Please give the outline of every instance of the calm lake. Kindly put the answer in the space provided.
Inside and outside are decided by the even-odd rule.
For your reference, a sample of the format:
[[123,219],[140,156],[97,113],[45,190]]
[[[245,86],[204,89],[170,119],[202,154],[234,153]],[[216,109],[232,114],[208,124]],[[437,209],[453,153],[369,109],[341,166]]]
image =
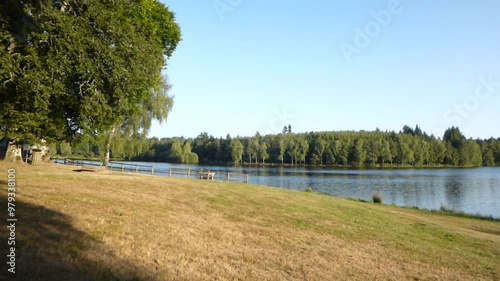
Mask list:
[[[340,197],[370,200],[375,192],[381,192],[383,196],[383,202],[387,204],[395,204],[401,206],[413,206],[429,209],[438,209],[443,206],[473,214],[480,214],[500,218],[500,167],[491,168],[487,167],[466,169],[417,169],[365,170],[342,170],[322,168],[298,167],[233,167],[136,162],[126,162],[132,164],[153,165],[155,174],[162,175],[168,175],[169,168],[190,168],[195,170],[206,169],[217,173],[216,179],[224,179],[226,172],[244,173],[249,175],[249,182],[253,184],[299,190],[305,190],[308,186],[317,191]],[[197,173],[193,173],[192,178],[196,177]]]
[[466,169],[417,169],[365,170],[338,170],[322,168],[296,167],[230,167],[157,163],[140,163],[154,166],[155,173],[173,168],[205,169],[221,173],[221,180],[226,172],[235,172],[249,174],[249,182],[254,184],[298,190],[304,190],[308,187],[312,187],[315,191],[324,192],[335,196],[347,198],[349,197],[370,200],[375,192],[382,192],[384,203],[402,206],[415,206],[428,209],[438,209],[442,206],[474,214],[490,215],[500,219],[500,167],[491,168],[487,167]]

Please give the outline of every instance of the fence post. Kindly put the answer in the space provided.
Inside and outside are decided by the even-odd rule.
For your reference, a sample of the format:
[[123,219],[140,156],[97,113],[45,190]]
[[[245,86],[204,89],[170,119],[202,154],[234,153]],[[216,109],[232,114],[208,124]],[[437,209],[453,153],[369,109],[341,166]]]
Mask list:
[[247,173],[246,178],[246,182],[248,185],[249,181],[249,176]]
[[135,174],[136,173],[138,173],[138,165],[136,164]]
[[122,164],[121,168],[121,172],[124,172],[124,164]]
[[169,168],[169,175],[171,178],[172,174],[172,168]]
[[187,174],[187,178],[191,177],[190,176],[190,168],[188,168]]
[[154,175],[154,166],[151,166],[151,175]]
[[227,180],[229,183],[230,179],[230,174],[231,173],[227,172]]

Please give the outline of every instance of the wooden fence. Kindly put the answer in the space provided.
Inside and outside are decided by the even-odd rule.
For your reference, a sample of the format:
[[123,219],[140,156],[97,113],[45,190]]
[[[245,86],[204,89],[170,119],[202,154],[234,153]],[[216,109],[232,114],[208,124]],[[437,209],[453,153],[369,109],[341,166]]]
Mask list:
[[235,181],[240,182],[249,183],[249,175],[241,173],[221,172],[212,171],[208,170],[199,170],[187,168],[170,168],[165,172],[161,173],[165,175],[171,177],[183,177],[190,178],[197,177],[200,179],[212,180],[231,181]]
[[154,175],[154,166],[152,165],[146,165],[131,163],[112,162],[108,162],[108,169],[111,171],[131,172],[138,173],[144,173]]
[[226,172],[219,172],[207,170],[200,170],[188,168],[170,168],[163,170],[155,170],[153,165],[146,165],[133,163],[117,162],[109,162],[107,167],[102,167],[102,162],[98,160],[90,160],[71,158],[65,158],[63,159],[54,159],[57,163],[80,166],[84,169],[90,169],[94,170],[100,168],[105,169],[107,168],[109,171],[137,173],[155,175],[173,177],[195,178],[233,182],[240,182],[249,183],[249,174]]
[[233,173],[227,172],[227,177],[226,175],[227,181],[230,181],[235,179],[241,181],[242,181],[248,184],[249,182],[249,175],[247,174],[237,173]]

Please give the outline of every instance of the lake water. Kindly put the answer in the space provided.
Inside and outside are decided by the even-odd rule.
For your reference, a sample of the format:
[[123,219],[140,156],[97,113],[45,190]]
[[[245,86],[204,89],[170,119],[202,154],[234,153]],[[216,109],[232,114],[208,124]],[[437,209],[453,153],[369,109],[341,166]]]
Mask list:
[[[443,206],[473,214],[480,214],[500,218],[500,167],[491,168],[487,167],[467,169],[401,169],[379,170],[341,170],[322,168],[296,167],[231,167],[159,163],[127,162],[154,166],[155,174],[166,175],[169,168],[189,168],[197,170],[204,169],[215,171],[221,179],[225,179],[225,172],[232,172],[249,174],[249,182],[253,184],[299,190],[304,190],[310,186],[316,191],[322,192],[340,197],[370,200],[377,191],[383,194],[383,203],[404,206],[413,206],[429,209],[438,209]],[[198,176],[194,172],[193,177]]]

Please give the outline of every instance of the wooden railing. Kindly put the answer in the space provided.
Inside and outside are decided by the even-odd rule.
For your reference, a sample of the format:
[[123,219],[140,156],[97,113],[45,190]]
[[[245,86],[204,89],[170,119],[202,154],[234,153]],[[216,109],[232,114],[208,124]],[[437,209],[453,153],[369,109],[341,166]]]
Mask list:
[[226,175],[227,181],[230,181],[236,178],[237,179],[241,180],[248,184],[249,182],[249,176],[248,174],[238,173],[233,173],[227,172],[227,177]]
[[[169,168],[165,170],[155,170],[153,165],[146,165],[133,163],[119,162],[109,162],[107,168],[109,171],[138,173],[174,177],[184,177],[188,178],[199,177],[199,179],[205,179],[249,183],[249,174],[226,172],[219,172],[207,170],[199,170],[188,168]],[[89,160],[73,158],[66,158],[62,159],[54,159],[57,163],[80,166],[84,169],[90,169],[94,170],[99,167],[106,169],[102,166],[102,162],[98,160]]]
[[146,165],[131,163],[113,162],[109,162],[108,165],[110,171],[132,172],[139,173],[147,173],[153,175],[154,175],[154,166],[152,165]]

